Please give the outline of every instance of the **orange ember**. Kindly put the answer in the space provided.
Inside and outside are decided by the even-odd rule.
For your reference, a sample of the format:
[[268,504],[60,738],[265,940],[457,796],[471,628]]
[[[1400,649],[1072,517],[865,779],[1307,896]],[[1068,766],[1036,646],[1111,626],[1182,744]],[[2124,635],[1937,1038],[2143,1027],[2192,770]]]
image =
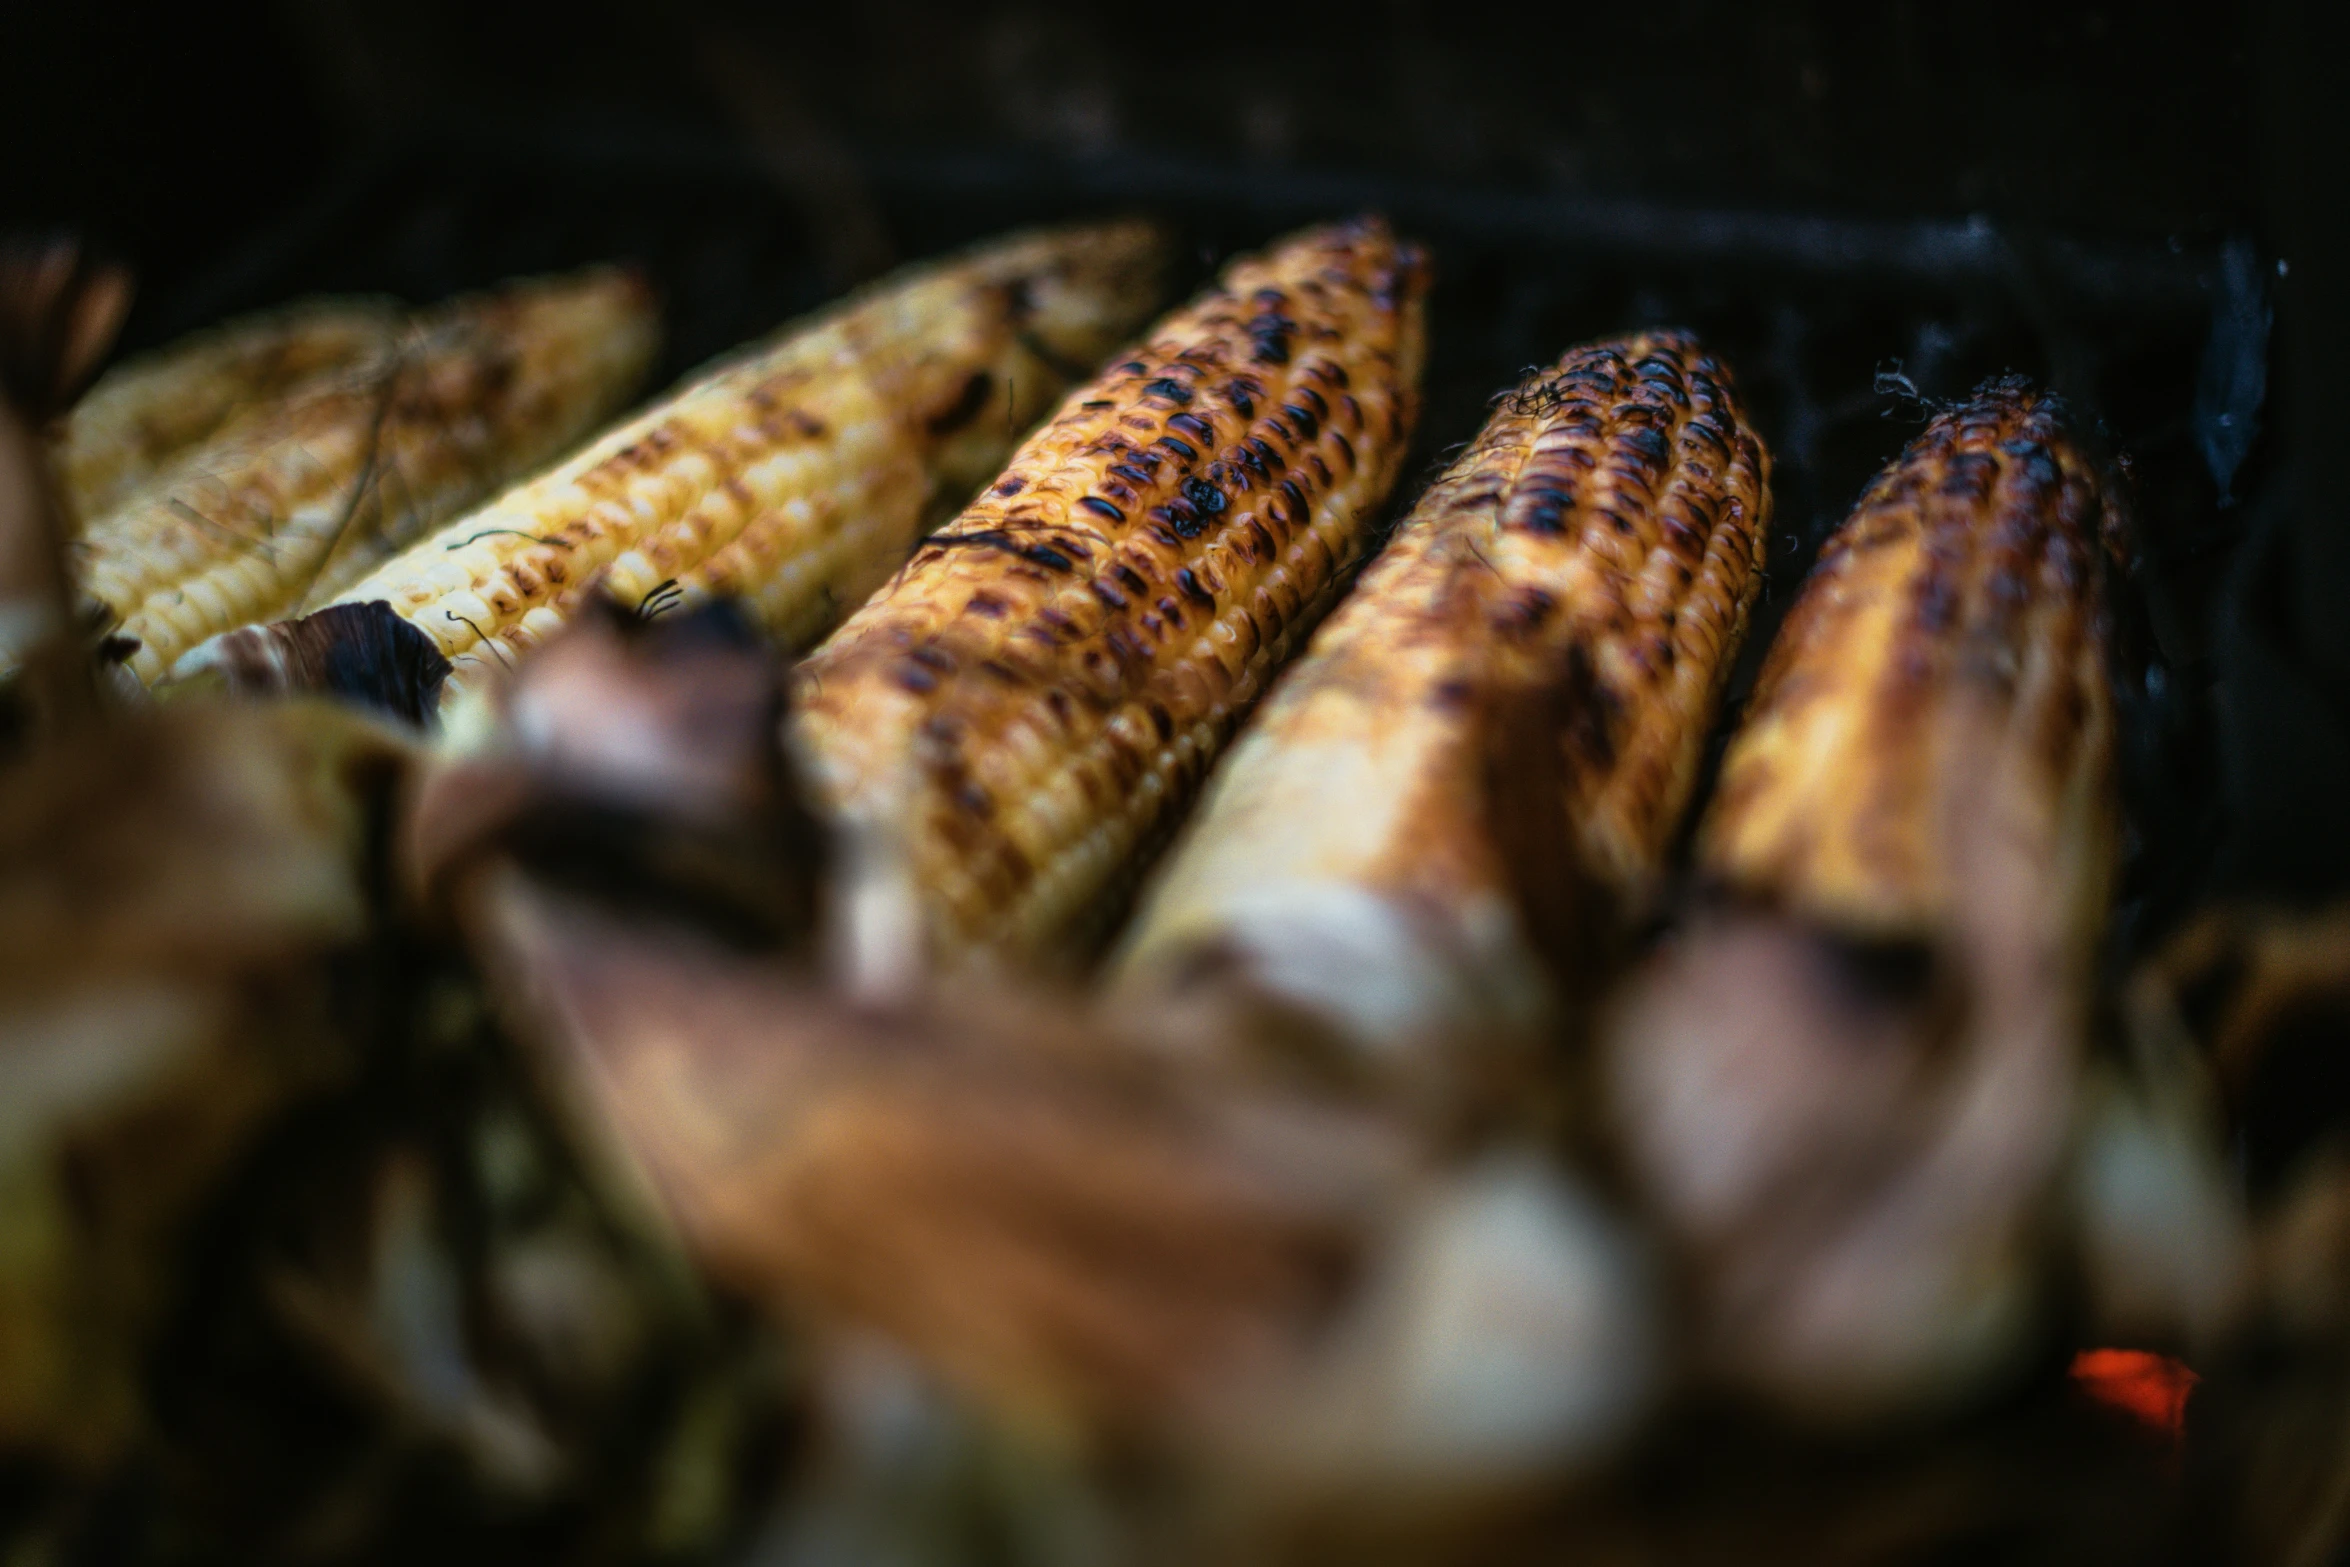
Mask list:
[[2186,1405],[2191,1391],[2200,1378],[2181,1361],[2157,1353],[2115,1348],[2102,1348],[2078,1352],[2069,1371],[2074,1382],[2092,1399],[2126,1413],[2175,1442],[2183,1438]]

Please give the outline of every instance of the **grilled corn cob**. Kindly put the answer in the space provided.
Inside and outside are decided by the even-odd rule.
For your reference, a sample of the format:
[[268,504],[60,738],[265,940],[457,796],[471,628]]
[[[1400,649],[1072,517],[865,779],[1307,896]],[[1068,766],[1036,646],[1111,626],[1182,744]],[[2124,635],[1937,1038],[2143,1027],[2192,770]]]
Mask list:
[[1574,663],[1583,668],[1564,741],[1576,754],[1556,832],[1576,835],[1588,867],[1628,891],[1653,880],[1691,792],[1704,736],[1760,581],[1769,513],[1768,456],[1746,424],[1725,370],[1686,335],[1654,332],[1576,350],[1505,398],[1475,443],[1431,489],[1240,742],[1132,926],[1121,968],[1126,983],[1193,975],[1221,960],[1239,962],[1251,983],[1385,1039],[1476,1019],[1530,1023],[1543,1000],[1483,807],[1481,727],[1495,711],[1498,686]]
[[1727,890],[1626,989],[1600,1047],[1601,1079],[1627,1169],[1663,1232],[1681,1246],[1693,1289],[1691,1323],[1709,1368],[1811,1415],[1846,1421],[1979,1397],[2026,1356],[2046,1304],[2067,1151],[2081,1146],[2091,965],[2105,910],[2113,830],[2112,715],[2105,670],[2097,552],[2110,498],[2049,400],[2011,379],[1940,417],[1872,484],[1824,554],[1774,646],[1699,839],[1700,868]]
[[[781,641],[802,646],[872,589],[904,558],[937,498],[958,501],[994,467],[1020,427],[1042,415],[1075,364],[1092,365],[1144,317],[1158,264],[1158,237],[1145,225],[1119,224],[1028,233],[899,273],[777,336],[588,447],[570,460],[420,543],[341,593],[344,604],[383,600],[453,662],[443,701],[545,638],[594,587],[647,614],[714,596],[739,596]],[[270,665],[267,632],[230,639],[194,660],[250,670]]]
[[380,357],[393,347],[402,321],[395,305],[372,298],[312,301],[236,321],[118,366],[103,377],[61,422],[53,437],[53,454],[71,509],[78,519],[92,519],[116,507],[197,446],[306,383]]
[[1416,416],[1426,271],[1419,254],[1372,219],[1309,231],[1230,267],[1218,285],[1158,325],[1148,344],[1076,393],[993,485],[802,665],[794,707],[819,794],[907,877],[936,957],[1037,955],[1096,920],[1152,840],[1167,828],[1236,723],[1340,590],[1394,477]]
[[[1953,813],[1981,810],[2011,817],[2057,872],[2075,939],[2091,940],[2103,919],[2113,837],[2112,720],[2095,585],[2105,491],[2048,400],[2010,379],[1937,419],[1868,490],[1821,560],[1770,653],[1744,725],[1730,748],[1698,850],[1704,870],[1731,886],[1870,937],[1934,936],[1951,918]],[[1965,750],[1981,725],[1958,721],[1967,712],[1988,719],[1994,754]],[[1950,788],[1998,788],[1980,807],[1952,800]]]
[[631,274],[600,270],[461,300],[419,317],[389,355],[303,393],[89,528],[74,549],[81,591],[137,645],[129,666],[143,682],[161,679],[181,653],[213,634],[289,610],[333,588],[513,475],[552,456],[607,414],[641,377],[654,347],[655,325],[648,292]]

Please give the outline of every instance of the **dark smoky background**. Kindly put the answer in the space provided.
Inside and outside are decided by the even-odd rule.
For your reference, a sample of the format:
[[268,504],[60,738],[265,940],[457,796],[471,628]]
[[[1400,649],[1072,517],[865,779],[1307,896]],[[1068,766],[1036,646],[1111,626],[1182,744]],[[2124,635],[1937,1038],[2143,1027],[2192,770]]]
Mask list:
[[830,8],[331,0],[329,4],[18,7],[0,61],[8,223],[78,227],[136,267],[143,287],[124,345],[132,351],[233,312],[316,290],[376,289],[427,299],[514,273],[627,256],[658,281],[671,326],[664,379],[893,263],[1024,221],[1140,209],[1180,227],[1193,282],[1222,255],[1301,222],[1376,206],[1433,248],[1439,270],[1421,480],[1519,373],[1587,337],[1649,322],[1693,325],[1734,368],[1777,455],[1778,540],[1741,687],[1828,529],[1937,402],[2009,369],[2045,378],[2071,399],[2134,480],[2137,559],[2116,603],[2133,841],[2115,957],[2137,953],[2195,904],[2232,890],[2318,897],[2350,880],[2350,724],[2350,554],[2323,486],[2296,487],[2293,451],[2320,455],[2343,395],[2320,370],[2338,342],[2339,183],[2309,149],[2340,112],[2315,8],[2213,5],[1656,3],[1604,8],[1398,3],[1341,8],[947,6],[892,0]]

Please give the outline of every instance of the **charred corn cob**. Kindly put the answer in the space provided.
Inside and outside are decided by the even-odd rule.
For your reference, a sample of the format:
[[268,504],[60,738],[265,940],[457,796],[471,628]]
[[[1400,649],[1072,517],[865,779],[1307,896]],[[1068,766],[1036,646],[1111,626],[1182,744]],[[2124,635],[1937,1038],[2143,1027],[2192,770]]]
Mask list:
[[388,355],[305,392],[86,530],[74,550],[80,589],[135,647],[129,666],[142,681],[158,681],[181,654],[208,636],[297,607],[353,578],[375,560],[576,439],[631,391],[650,359],[656,330],[649,294],[632,274],[601,270],[463,299],[418,318]]
[[1175,815],[1240,718],[1341,589],[1398,466],[1416,415],[1426,273],[1420,255],[1372,219],[1308,231],[1228,269],[1220,283],[1157,327],[1147,345],[1074,394],[996,482],[801,667],[797,729],[821,796],[907,876],[937,957],[1036,955],[1082,930]]
[[368,298],[312,301],[236,321],[123,364],[106,374],[61,421],[53,437],[53,453],[70,507],[78,519],[91,519],[113,509],[196,447],[304,384],[378,358],[392,349],[402,321],[392,303]]
[[[444,699],[544,639],[595,588],[648,615],[713,596],[739,596],[783,642],[804,645],[902,562],[936,498],[962,499],[1067,381],[1069,364],[1092,365],[1144,318],[1158,265],[1158,237],[1145,225],[1120,224],[1028,233],[897,274],[779,335],[588,447],[574,458],[426,539],[341,593],[344,604],[383,600],[454,663]],[[269,630],[229,639],[196,661],[249,669],[268,665]]]
[[[2113,831],[2112,720],[2096,587],[2105,490],[2049,400],[2016,379],[1982,387],[1974,400],[1938,418],[1867,491],[1822,558],[1770,653],[1744,725],[1730,748],[1700,844],[1701,866],[1726,884],[1865,935],[1930,936],[1949,924],[1953,874],[1950,824],[1958,813],[2002,814],[2030,836],[2063,885],[2071,928],[2088,936],[2102,924]],[[1978,805],[1952,799],[1952,788],[1999,791]],[[1995,741],[1994,753],[1975,752],[1977,737]]]
[[2092,959],[2105,914],[2113,823],[2112,734],[2097,556],[2109,495],[2048,398],[2005,380],[1938,418],[1864,493],[1791,612],[1732,745],[1697,848],[1702,871],[1735,894],[1712,903],[1620,993],[1598,1049],[1601,1088],[1628,1176],[1688,1267],[1693,1338],[1711,1370],[1811,1416],[1848,1422],[1980,1397],[2020,1364],[2044,1321],[2051,1275],[2067,1270],[2049,1214],[2071,1208],[2100,1225],[2093,1187],[2076,1206],[2061,1198],[2067,1152],[2103,1139],[2082,1125]]
[[1573,833],[1590,868],[1627,889],[1654,879],[1694,784],[1704,737],[1759,583],[1769,515],[1768,456],[1747,425],[1725,370],[1688,336],[1656,332],[1576,350],[1505,398],[1475,443],[1430,490],[1236,747],[1131,929],[1121,970],[1127,983],[1199,973],[1203,963],[1238,962],[1249,982],[1385,1038],[1475,1019],[1530,1021],[1542,1000],[1484,808],[1482,725],[1492,720],[1499,685],[1579,664],[1565,744],[1576,753],[1556,833]]

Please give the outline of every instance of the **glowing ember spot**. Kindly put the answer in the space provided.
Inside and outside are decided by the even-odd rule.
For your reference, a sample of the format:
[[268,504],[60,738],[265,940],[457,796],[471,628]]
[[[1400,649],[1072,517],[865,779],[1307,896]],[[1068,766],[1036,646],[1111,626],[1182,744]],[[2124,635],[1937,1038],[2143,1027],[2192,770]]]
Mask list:
[[2092,1399],[2128,1414],[2175,1442],[2183,1437],[2186,1405],[2191,1391],[2201,1378],[2182,1362],[2157,1353],[2114,1348],[2103,1348],[2078,1352],[2069,1371],[2074,1382]]

